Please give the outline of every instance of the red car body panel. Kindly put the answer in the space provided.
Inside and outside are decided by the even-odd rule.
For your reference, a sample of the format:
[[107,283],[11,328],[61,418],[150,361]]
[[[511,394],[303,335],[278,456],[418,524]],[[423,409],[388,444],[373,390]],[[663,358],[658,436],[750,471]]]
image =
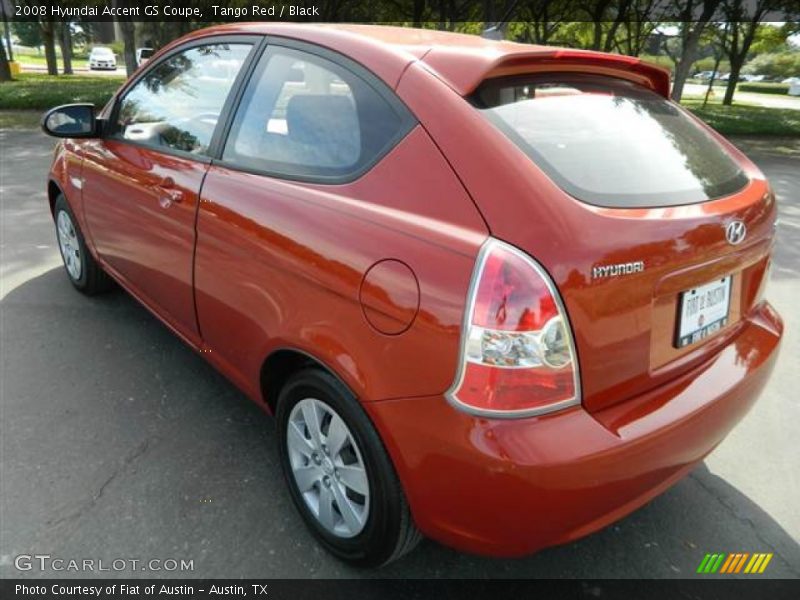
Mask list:
[[711,360],[630,403],[625,403],[593,415],[579,407],[539,418],[512,420],[481,419],[455,411],[439,397],[381,402],[366,406],[390,451],[406,488],[415,519],[422,531],[448,545],[478,553],[502,556],[517,556],[586,535],[628,514],[674,483],[705,457],[750,409],[773,368],[782,327],[779,317],[766,304],[746,320],[738,337]]
[[197,344],[200,340],[194,306],[192,280],[195,239],[195,221],[201,185],[208,167],[206,163],[171,155],[116,140],[107,140],[83,143],[83,216],[91,233],[95,251],[107,267],[123,278],[135,294],[153,308],[184,336]]
[[[578,71],[626,78],[666,95],[663,71],[627,58],[485,41],[475,37],[378,27],[251,23],[205,29],[176,42],[147,62],[150,67],[171,47],[207,36],[245,34],[294,38],[347,55],[385,81],[420,122],[368,172],[349,184],[325,185],[283,180],[162,153],[138,145],[108,140],[65,141],[57,151],[50,177],[71,203],[94,256],[121,284],[267,411],[271,390],[264,385],[264,365],[277,352],[289,350],[309,356],[338,376],[363,404],[389,450],[419,528],[427,535],[463,550],[513,556],[584,535],[630,512],[672,483],[712,450],[753,404],[774,363],[782,330],[780,319],[761,297],[771,249],[776,206],[765,180],[753,163],[720,138],[751,181],[740,193],[700,204],[656,209],[609,209],[588,205],[570,197],[462,98],[488,76],[535,71]],[[455,409],[444,397],[456,374],[466,299],[478,251],[489,234],[525,250],[548,271],[563,298],[576,340],[583,405],[541,417],[510,420],[483,419]],[[731,323],[711,339],[679,351],[672,347],[678,292],[728,274],[734,275]],[[648,269],[623,279],[591,280],[594,265],[644,259]],[[733,248],[725,242],[724,224],[735,217],[747,223],[747,244]]]
[[[762,174],[738,151],[736,157],[750,178],[750,183],[742,192],[714,201],[676,207],[645,209],[614,209],[597,207],[576,200],[553,183],[529,158],[468,104],[448,101],[452,91],[423,68],[412,64],[397,91],[441,147],[489,223],[492,234],[531,253],[546,268],[561,292],[572,323],[581,365],[584,405],[591,410],[625,399],[669,380],[716,350],[728,337],[720,336],[712,343],[673,352],[672,336],[679,292],[741,269],[735,283],[745,289],[743,313],[751,306],[767,265],[777,207]],[[643,260],[648,268],[621,281],[617,279],[591,280],[593,265]],[[747,246],[734,249],[725,239],[724,224],[731,219],[742,219],[748,226]],[[667,312],[667,330],[654,337],[655,314]],[[505,173],[503,178],[487,177],[487,173]],[[735,335],[736,323],[728,327],[728,335]],[[574,235],[580,235],[581,244],[574,244]]]
[[[294,348],[319,358],[336,372],[365,401],[442,393],[452,382],[458,351],[458,333],[475,255],[487,234],[484,223],[455,175],[423,129],[418,127],[370,172],[353,183],[336,186],[288,182],[213,166],[205,180],[199,212],[196,269],[197,304],[201,330],[212,357],[229,365],[229,370],[248,383],[258,398],[259,373],[265,357],[282,348]],[[376,263],[389,259],[411,266],[417,281],[387,279],[381,289],[370,293],[383,294],[399,315],[408,315],[402,335],[388,335],[369,324],[360,299],[365,283],[373,288],[379,280],[366,275]],[[429,354],[441,358],[420,369],[420,361]],[[383,330],[395,330],[390,322]]]

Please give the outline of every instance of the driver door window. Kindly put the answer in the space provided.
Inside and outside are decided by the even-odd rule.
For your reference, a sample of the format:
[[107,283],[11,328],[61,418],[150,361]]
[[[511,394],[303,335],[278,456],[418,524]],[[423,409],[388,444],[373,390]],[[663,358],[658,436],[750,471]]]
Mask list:
[[252,45],[243,43],[219,43],[193,47],[169,57],[152,68],[124,96],[117,111],[114,137],[158,148],[169,149],[199,155],[206,155],[218,120],[228,95]]

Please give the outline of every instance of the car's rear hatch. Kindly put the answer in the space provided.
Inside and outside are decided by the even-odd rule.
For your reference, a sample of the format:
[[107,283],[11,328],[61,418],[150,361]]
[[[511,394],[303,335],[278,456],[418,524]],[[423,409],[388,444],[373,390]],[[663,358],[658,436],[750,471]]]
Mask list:
[[[600,409],[643,392],[687,370],[713,354],[733,336],[760,295],[771,248],[775,204],[763,181],[755,181],[736,196],[699,205],[639,210],[588,209],[562,259],[548,255],[540,260],[556,273],[557,283],[567,308],[575,336],[582,379],[583,405],[590,410]],[[726,227],[739,220],[748,228],[745,240],[735,247],[726,238]],[[703,312],[687,304],[699,296],[722,302],[719,309]],[[744,368],[748,359],[746,348],[735,347]],[[532,254],[540,246],[533,238],[526,246]],[[572,268],[566,267],[567,260],[573,260]]]
[[[581,376],[583,405],[593,412],[649,390],[702,362],[735,336],[749,310],[758,301],[772,243],[775,214],[775,201],[761,173],[743,156],[663,96],[663,82],[644,87],[627,77],[614,78],[613,65],[589,74],[575,67],[566,72],[528,73],[516,66],[513,74],[486,80],[468,97],[475,107],[516,149],[505,153],[506,176],[527,181],[496,184],[500,197],[474,194],[494,236],[526,250],[550,272],[562,295],[575,337]],[[748,360],[747,349],[736,347],[743,365]]]

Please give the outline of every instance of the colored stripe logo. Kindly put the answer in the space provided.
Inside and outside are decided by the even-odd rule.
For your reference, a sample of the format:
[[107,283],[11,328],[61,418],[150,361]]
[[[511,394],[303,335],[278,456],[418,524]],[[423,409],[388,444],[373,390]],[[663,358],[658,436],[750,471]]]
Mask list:
[[728,554],[724,553],[706,553],[696,571],[699,574],[735,574],[739,573],[750,574],[758,574],[763,573],[766,569],[773,556],[773,553],[732,553]]

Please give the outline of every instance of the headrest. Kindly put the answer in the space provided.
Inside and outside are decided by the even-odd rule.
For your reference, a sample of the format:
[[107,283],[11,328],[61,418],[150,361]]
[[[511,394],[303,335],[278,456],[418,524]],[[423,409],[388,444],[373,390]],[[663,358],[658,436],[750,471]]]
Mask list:
[[288,136],[292,141],[306,144],[327,143],[340,143],[350,146],[354,144],[358,147],[359,126],[356,111],[352,101],[349,97],[340,95],[322,95],[298,94],[291,97],[287,105],[286,114]]

